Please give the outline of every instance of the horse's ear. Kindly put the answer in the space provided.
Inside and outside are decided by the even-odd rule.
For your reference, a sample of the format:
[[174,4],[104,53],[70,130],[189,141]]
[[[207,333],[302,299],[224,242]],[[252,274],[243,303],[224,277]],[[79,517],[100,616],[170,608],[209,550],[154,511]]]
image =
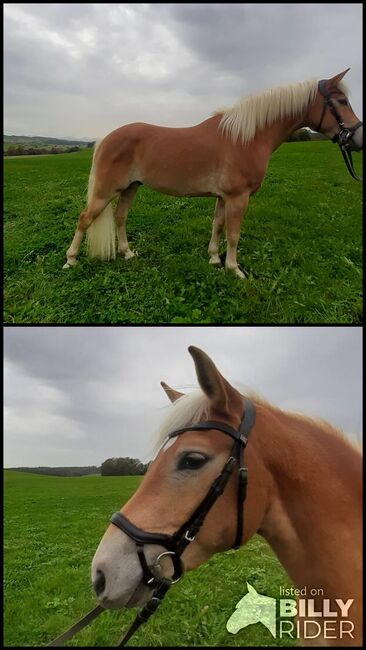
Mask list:
[[338,84],[350,69],[351,68],[347,68],[347,69],[330,79],[326,80],[326,86],[329,88],[336,88]]
[[197,347],[189,346],[188,350],[194,360],[198,381],[203,391],[209,399],[213,407],[222,412],[226,412],[230,404],[232,407],[232,401],[237,402],[239,408],[242,408],[242,398],[236,389],[230,385],[217,369],[213,362],[207,354]]
[[257,594],[257,592],[254,587],[252,587],[247,581],[246,585],[247,584],[248,593],[254,596],[258,595]]
[[161,381],[160,383],[165,392],[172,403],[173,403],[178,399],[184,395],[184,394],[179,392],[172,388],[168,386],[165,382]]

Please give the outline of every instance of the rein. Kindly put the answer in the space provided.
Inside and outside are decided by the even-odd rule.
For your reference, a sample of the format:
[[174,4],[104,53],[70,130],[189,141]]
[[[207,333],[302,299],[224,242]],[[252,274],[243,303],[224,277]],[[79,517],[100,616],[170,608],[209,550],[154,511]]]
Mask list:
[[358,177],[355,172],[350,147],[350,142],[356,130],[362,126],[362,122],[357,122],[353,127],[345,127],[344,123],[335,106],[331,98],[332,92],[328,92],[326,88],[326,80],[321,80],[318,85],[319,91],[324,98],[323,109],[319,123],[315,130],[319,132],[327,108],[328,108],[336,120],[340,128],[339,132],[332,137],[332,142],[338,144],[348,170],[351,175],[355,180],[362,181],[362,177]]
[[[152,533],[139,528],[119,512],[113,514],[110,521],[135,541],[142,570],[144,583],[154,590],[151,598],[138,614],[127,632],[118,640],[117,647],[124,646],[141,625],[145,623],[156,610],[171,586],[180,580],[184,572],[181,556],[187,546],[192,542],[202,526],[206,516],[224,490],[236,464],[238,465],[237,512],[237,522],[236,535],[232,548],[236,549],[240,547],[243,531],[243,505],[246,497],[247,485],[247,468],[243,466],[243,453],[248,440],[248,436],[255,422],[255,408],[253,404],[248,398],[244,397],[244,413],[238,430],[220,421],[206,421],[171,432],[168,436],[168,440],[189,431],[198,431],[212,429],[218,430],[231,437],[234,441],[230,454],[221,472],[213,482],[206,495],[186,522],[172,535],[161,533]],[[98,605],[79,621],[62,634],[49,643],[47,647],[61,646],[63,642],[72,637],[103,612],[104,608]],[[154,565],[149,566],[144,553],[144,544],[156,544],[164,546],[167,550],[159,555]],[[158,574],[160,558],[170,555],[173,564],[174,572],[170,579],[165,578]]]

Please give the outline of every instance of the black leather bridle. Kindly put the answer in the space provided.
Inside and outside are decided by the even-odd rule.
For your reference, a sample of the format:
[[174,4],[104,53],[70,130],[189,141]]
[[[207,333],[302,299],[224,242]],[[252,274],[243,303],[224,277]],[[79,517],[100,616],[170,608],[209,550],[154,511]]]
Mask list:
[[135,541],[145,584],[154,589],[158,585],[159,579],[149,566],[145,557],[143,548],[145,544],[156,544],[165,547],[167,551],[159,555],[153,569],[157,567],[160,558],[165,555],[169,555],[173,563],[174,573],[171,582],[177,582],[183,574],[183,569],[180,557],[185,549],[194,539],[202,525],[207,514],[224,490],[235,464],[238,464],[237,528],[236,535],[232,548],[238,548],[241,542],[243,529],[243,504],[246,496],[247,476],[247,470],[243,465],[243,452],[248,440],[248,435],[254,423],[255,415],[254,405],[248,398],[244,398],[244,414],[238,430],[222,422],[216,421],[204,421],[169,433],[167,440],[174,438],[188,431],[199,431],[213,429],[218,430],[231,437],[234,441],[230,454],[220,475],[215,479],[206,495],[186,522],[172,535],[148,532],[137,527],[125,516],[120,511],[113,514],[110,521]]
[[320,80],[318,86],[319,91],[324,98],[322,114],[318,125],[315,130],[319,133],[327,108],[328,108],[336,120],[341,130],[332,137],[332,142],[338,144],[347,167],[352,177],[362,182],[362,178],[357,176],[354,170],[352,157],[350,147],[351,141],[357,129],[364,125],[360,121],[351,127],[345,127],[344,123],[341,118],[334,103],[331,98],[331,95],[337,92],[338,90],[328,91],[326,85],[326,80]]
[[[170,439],[189,431],[199,431],[213,429],[218,430],[231,437],[234,441],[231,451],[222,471],[213,482],[206,495],[185,523],[172,535],[147,532],[137,527],[119,512],[113,514],[110,521],[136,542],[137,550],[143,574],[144,583],[154,590],[152,598],[138,615],[128,632],[123,636],[118,645],[125,645],[137,628],[149,618],[159,605],[170,586],[179,580],[183,574],[183,566],[181,560],[181,556],[186,547],[193,542],[204,521],[206,516],[218,498],[223,493],[236,463],[238,468],[237,509],[237,522],[236,535],[232,548],[237,549],[241,544],[243,533],[243,505],[246,497],[247,483],[247,469],[243,464],[243,453],[248,440],[248,436],[255,422],[255,406],[248,398],[244,397],[244,413],[238,430],[221,421],[205,421],[173,431],[166,438]],[[154,566],[150,567],[147,562],[143,549],[144,544],[157,544],[165,547],[167,551],[159,555]],[[167,579],[155,574],[160,558],[169,554],[173,563],[174,573],[171,579]]]
[[[213,482],[206,495],[184,524],[173,535],[149,532],[139,528],[119,512],[113,514],[110,521],[135,541],[142,570],[144,583],[153,590],[152,597],[137,615],[131,626],[118,642],[117,646],[124,646],[140,626],[147,621],[156,610],[170,587],[182,577],[184,571],[181,556],[186,547],[193,542],[204,522],[206,516],[224,490],[236,464],[238,468],[237,506],[237,520],[236,535],[232,548],[236,549],[240,547],[243,535],[243,506],[246,496],[248,478],[243,456],[250,432],[255,422],[255,407],[249,398],[243,397],[244,412],[238,430],[221,421],[205,421],[173,431],[167,437],[167,441],[188,431],[218,430],[231,437],[234,441],[228,458],[221,472]],[[47,645],[55,647],[62,645],[67,639],[71,638],[104,611],[99,604],[84,617],[65,632]],[[168,549],[160,554],[153,566],[149,565],[144,553],[144,544],[157,544]],[[166,555],[170,556],[173,564],[174,572],[172,578],[167,578],[158,573],[160,559]]]

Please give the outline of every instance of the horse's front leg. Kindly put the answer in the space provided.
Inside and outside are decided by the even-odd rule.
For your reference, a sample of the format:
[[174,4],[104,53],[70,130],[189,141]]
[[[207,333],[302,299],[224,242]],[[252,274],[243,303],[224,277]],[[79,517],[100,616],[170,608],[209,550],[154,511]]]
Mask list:
[[225,220],[225,204],[222,198],[218,196],[216,203],[214,214],[211,239],[208,248],[208,252],[210,257],[209,262],[212,266],[221,267],[221,261],[219,255],[219,246],[220,236],[224,226]]
[[225,265],[226,269],[234,272],[236,276],[245,280],[245,276],[238,266],[237,261],[237,247],[240,235],[240,230],[241,222],[248,204],[249,198],[249,192],[247,192],[235,197],[227,197],[225,200],[225,216],[226,226],[227,252]]

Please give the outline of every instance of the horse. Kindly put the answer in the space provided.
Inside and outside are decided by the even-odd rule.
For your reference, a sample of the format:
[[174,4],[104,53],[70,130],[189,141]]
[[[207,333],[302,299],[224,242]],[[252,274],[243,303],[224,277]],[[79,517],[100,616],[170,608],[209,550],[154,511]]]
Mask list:
[[323,600],[329,599],[331,606],[340,599],[350,607],[349,626],[336,638],[326,638],[326,609],[316,620],[323,630],[314,642],[326,645],[361,645],[362,597],[362,482],[361,453],[342,433],[325,422],[295,413],[283,411],[256,396],[246,397],[221,374],[210,357],[197,347],[189,346],[189,351],[193,359],[200,389],[186,395],[161,382],[171,404],[158,433],[158,450],[137,490],[118,513],[114,513],[94,555],[91,567],[92,584],[100,607],[109,609],[130,608],[153,602],[160,583],[175,582],[186,571],[195,569],[214,554],[245,545],[256,532],[266,540],[296,587],[313,598],[315,608],[322,612]]
[[[221,266],[219,251],[220,236],[225,226],[227,245],[225,267],[242,280],[245,276],[237,262],[237,252],[241,223],[251,195],[255,194],[261,186],[271,154],[295,130],[307,126],[324,134],[348,149],[362,150],[362,124],[355,115],[347,98],[347,90],[342,80],[349,68],[329,79],[320,81],[312,80],[273,88],[240,100],[233,106],[217,110],[211,117],[193,127],[183,128],[171,128],[141,123],[127,124],[111,132],[95,146],[88,187],[87,207],[80,215],[74,237],[66,253],[67,261],[63,268],[74,266],[83,235],[87,232],[89,256],[107,260],[116,259],[116,227],[118,236],[118,252],[127,260],[136,255],[129,247],[126,231],[126,218],[140,184],[164,193],[175,196],[216,196],[211,239],[208,247],[209,263],[215,267]],[[118,201],[114,216],[111,202],[116,196]]]

